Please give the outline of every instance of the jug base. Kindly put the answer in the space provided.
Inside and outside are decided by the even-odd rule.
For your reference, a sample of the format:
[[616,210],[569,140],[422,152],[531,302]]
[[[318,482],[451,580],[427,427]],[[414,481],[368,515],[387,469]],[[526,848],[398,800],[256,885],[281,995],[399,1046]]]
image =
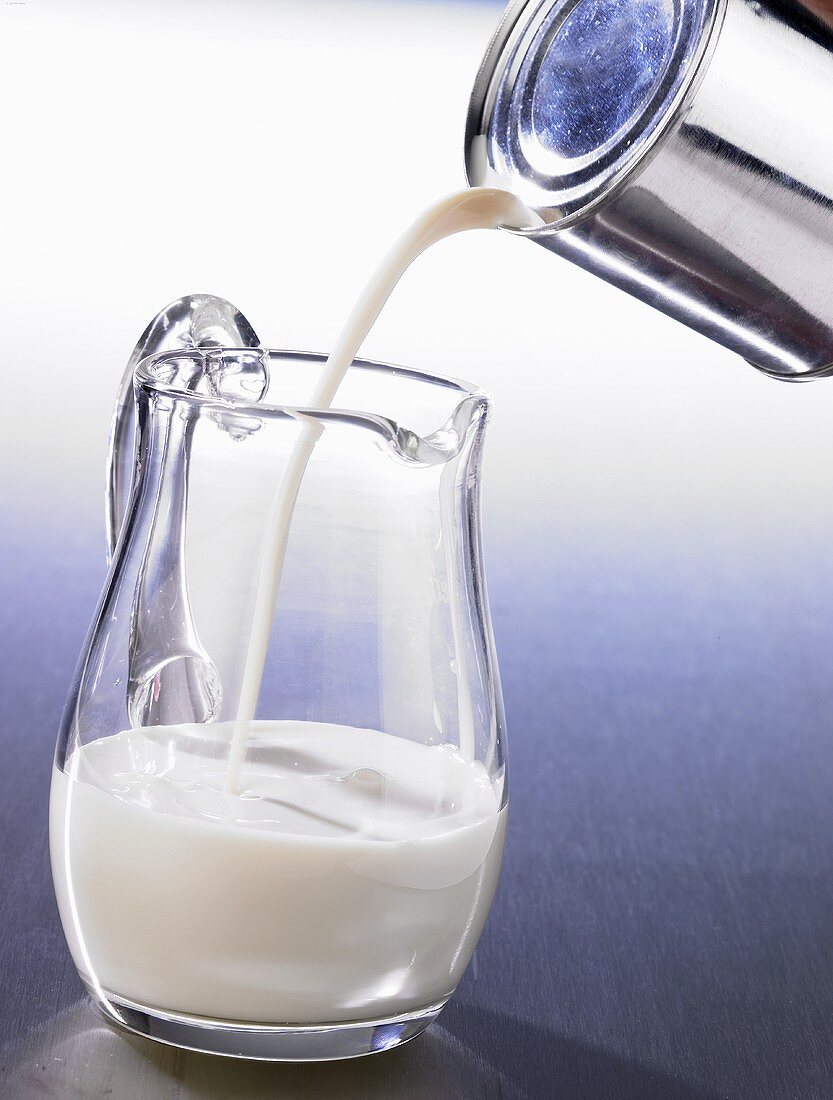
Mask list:
[[364,1021],[301,1026],[278,1026],[230,1021],[172,1013],[131,1002],[102,990],[97,990],[87,987],[94,1011],[107,1022],[121,1029],[167,1045],[197,1052],[251,1060],[286,1062],[328,1061],[367,1056],[397,1047],[419,1035],[435,1020],[447,1002],[443,1001],[403,1015]]

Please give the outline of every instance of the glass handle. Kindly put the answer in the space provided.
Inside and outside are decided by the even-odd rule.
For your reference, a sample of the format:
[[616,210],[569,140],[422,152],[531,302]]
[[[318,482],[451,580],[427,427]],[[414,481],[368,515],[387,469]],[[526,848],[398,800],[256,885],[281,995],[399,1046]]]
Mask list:
[[105,514],[108,565],[113,560],[131,492],[136,465],[139,458],[133,380],[135,368],[146,357],[160,352],[186,349],[219,347],[254,348],[261,346],[259,338],[245,316],[233,305],[224,299],[210,295],[190,295],[177,300],[158,313],[144,331],[130,358],[120,384],[110,432],[105,506]]
[[105,504],[106,512],[107,565],[111,564],[114,557],[121,527],[126,512],[132,480],[132,470],[137,453],[136,422],[132,384],[134,365],[132,357],[121,383],[110,431]]
[[[193,426],[174,416],[167,424],[159,495],[134,597],[130,634],[127,709],[132,727],[154,725],[174,720],[204,723],[215,717],[223,695],[217,666],[202,647],[191,614],[186,573],[185,520],[187,506],[189,453]],[[141,464],[144,441],[139,431],[134,390],[134,370],[145,357],[162,352],[221,347],[256,348],[261,345],[249,322],[236,308],[223,299],[202,295],[179,299],[160,312],[144,332],[130,358],[119,389],[110,435],[106,495],[106,524],[109,564],[115,557],[137,472]]]

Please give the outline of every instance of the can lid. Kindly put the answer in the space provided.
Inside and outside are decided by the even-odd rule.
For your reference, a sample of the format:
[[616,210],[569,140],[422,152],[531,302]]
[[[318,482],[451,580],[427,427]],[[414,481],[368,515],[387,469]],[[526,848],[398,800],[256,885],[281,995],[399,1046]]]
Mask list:
[[723,0],[525,0],[509,8],[483,62],[470,105],[466,150],[469,182],[507,187],[551,224],[582,214],[641,160],[681,102],[705,52]]

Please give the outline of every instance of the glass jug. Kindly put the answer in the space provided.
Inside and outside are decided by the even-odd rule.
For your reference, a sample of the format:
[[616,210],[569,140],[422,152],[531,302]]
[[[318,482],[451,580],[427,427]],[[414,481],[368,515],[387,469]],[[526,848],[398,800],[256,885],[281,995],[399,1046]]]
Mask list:
[[[480,936],[495,890],[502,853],[507,801],[503,713],[481,562],[479,511],[480,468],[489,399],[463,383],[358,359],[339,390],[337,410],[304,407],[326,359],[312,354],[215,347],[168,351],[145,359],[135,369],[136,456],[129,498],[115,500],[114,516],[124,515],[109,574],[69,695],[56,754],[49,819],[53,870],[61,917],[75,964],[99,1013],[129,1030],[191,1049],[248,1057],[298,1060],[346,1057],[386,1049],[415,1036],[436,1017],[457,986]],[[303,433],[315,440],[293,509],[254,721],[244,721],[245,761],[238,783],[229,782],[230,745],[241,728],[239,704],[271,514],[284,472]]]

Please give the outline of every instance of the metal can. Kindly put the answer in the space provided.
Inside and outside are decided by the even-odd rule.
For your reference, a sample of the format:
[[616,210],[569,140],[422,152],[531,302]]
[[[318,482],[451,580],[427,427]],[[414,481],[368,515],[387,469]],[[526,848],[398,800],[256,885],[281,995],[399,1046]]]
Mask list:
[[833,33],[799,4],[781,0],[520,0],[510,5],[488,49],[473,91],[467,126],[466,161],[470,184],[501,186],[515,193],[544,220],[540,227],[516,230],[737,352],[766,373],[793,381],[833,374]]

